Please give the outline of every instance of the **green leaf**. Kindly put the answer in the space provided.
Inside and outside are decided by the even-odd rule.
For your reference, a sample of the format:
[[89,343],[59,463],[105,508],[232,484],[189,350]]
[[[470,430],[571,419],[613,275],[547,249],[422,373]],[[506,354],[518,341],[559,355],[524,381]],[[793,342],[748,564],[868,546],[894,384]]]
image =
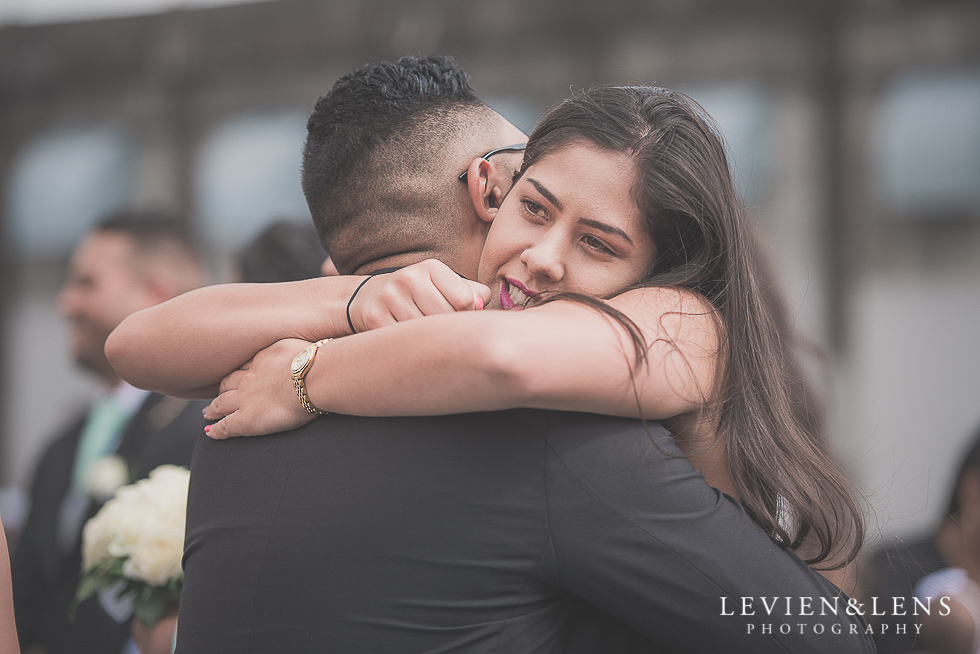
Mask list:
[[138,619],[146,626],[150,626],[157,622],[164,614],[166,610],[168,599],[164,593],[157,592],[146,595],[142,593],[135,605],[135,613]]
[[97,592],[100,588],[104,587],[101,579],[94,576],[89,576],[87,575],[81,579],[75,598],[76,603],[83,601]]
[[79,587],[76,593],[76,601],[80,602],[102,589],[110,587],[121,579],[125,579],[122,571],[125,558],[120,556],[115,558],[99,562],[84,572],[80,580]]
[[122,572],[126,557],[116,557],[112,559],[98,562],[83,573],[71,609],[71,616],[73,621],[78,604],[99,592],[123,581],[124,583],[118,591],[119,596],[134,594],[133,603],[135,616],[148,626],[158,621],[165,614],[169,604],[178,602],[183,584],[183,574],[170,580],[163,586],[152,586],[144,582],[127,578]]
[[179,596],[182,590],[183,582],[183,572],[179,576],[169,580],[165,588],[176,597],[180,597]]

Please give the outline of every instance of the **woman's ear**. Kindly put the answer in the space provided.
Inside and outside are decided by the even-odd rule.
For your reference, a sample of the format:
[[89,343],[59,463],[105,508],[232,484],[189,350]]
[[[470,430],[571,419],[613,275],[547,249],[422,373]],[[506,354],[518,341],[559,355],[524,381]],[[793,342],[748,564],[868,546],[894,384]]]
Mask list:
[[491,163],[482,158],[477,158],[472,161],[468,170],[467,179],[469,197],[478,217],[484,222],[491,223],[502,201],[504,193],[500,187],[493,184],[491,174],[493,167]]

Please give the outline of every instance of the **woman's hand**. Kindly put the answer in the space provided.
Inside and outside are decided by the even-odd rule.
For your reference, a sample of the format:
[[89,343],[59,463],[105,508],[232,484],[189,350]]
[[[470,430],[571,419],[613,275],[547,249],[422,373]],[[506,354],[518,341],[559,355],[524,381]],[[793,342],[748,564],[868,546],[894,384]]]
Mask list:
[[356,331],[361,332],[424,316],[461,311],[480,310],[490,300],[491,291],[487,286],[462,278],[450,268],[438,260],[429,259],[394,272],[370,277],[356,293],[349,307],[350,320]]
[[204,418],[219,421],[205,429],[208,436],[217,440],[233,437],[262,435],[295,429],[306,424],[316,417],[301,406],[290,375],[290,365],[296,354],[311,343],[297,339],[283,339],[262,350],[240,369],[226,376],[221,382],[218,395],[205,410]]

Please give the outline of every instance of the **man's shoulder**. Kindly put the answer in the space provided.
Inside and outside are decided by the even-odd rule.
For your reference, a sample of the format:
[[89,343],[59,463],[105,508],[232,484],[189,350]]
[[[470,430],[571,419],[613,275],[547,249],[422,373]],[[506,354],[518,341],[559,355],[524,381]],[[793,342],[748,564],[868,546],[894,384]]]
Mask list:
[[670,442],[672,438],[659,422],[587,413],[538,409],[519,408],[506,410],[427,416],[393,417],[363,417],[329,414],[318,418],[299,430],[320,431],[340,428],[367,430],[450,428],[460,425],[467,425],[493,427],[512,426],[522,430],[546,430],[550,434],[558,436],[590,436],[609,433],[642,433],[648,438]]
[[358,433],[400,434],[413,433],[428,434],[457,433],[461,430],[471,433],[500,433],[504,431],[523,433],[539,433],[544,435],[551,412],[532,409],[514,409],[510,410],[429,416],[391,417],[361,417],[336,414],[330,414],[320,417],[301,428],[287,433],[301,435],[307,433],[329,432],[334,434],[351,432]]
[[667,443],[672,442],[673,438],[660,422],[580,412],[538,410],[541,418],[547,421],[551,433],[560,436],[588,436],[596,434],[629,434],[642,435],[646,440]]
[[548,444],[555,454],[574,467],[576,461],[587,469],[597,462],[619,468],[619,462],[630,461],[636,464],[659,465],[672,460],[687,461],[672,435],[658,422],[585,413],[559,412],[544,412],[542,417],[545,421],[548,435]]
[[587,489],[588,495],[624,512],[649,509],[696,512],[718,503],[718,493],[709,487],[700,473],[696,471],[678,446],[672,435],[658,422],[581,413],[555,413],[548,414],[548,478],[556,497],[577,497],[573,489]]

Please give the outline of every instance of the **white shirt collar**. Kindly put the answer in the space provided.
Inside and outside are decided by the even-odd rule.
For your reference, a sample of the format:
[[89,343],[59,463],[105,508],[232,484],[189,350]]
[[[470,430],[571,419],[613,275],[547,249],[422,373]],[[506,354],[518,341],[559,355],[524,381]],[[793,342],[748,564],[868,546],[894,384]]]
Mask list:
[[120,382],[117,386],[112,389],[110,395],[115,403],[123,410],[131,415],[136,414],[151,391],[137,388],[125,382]]

